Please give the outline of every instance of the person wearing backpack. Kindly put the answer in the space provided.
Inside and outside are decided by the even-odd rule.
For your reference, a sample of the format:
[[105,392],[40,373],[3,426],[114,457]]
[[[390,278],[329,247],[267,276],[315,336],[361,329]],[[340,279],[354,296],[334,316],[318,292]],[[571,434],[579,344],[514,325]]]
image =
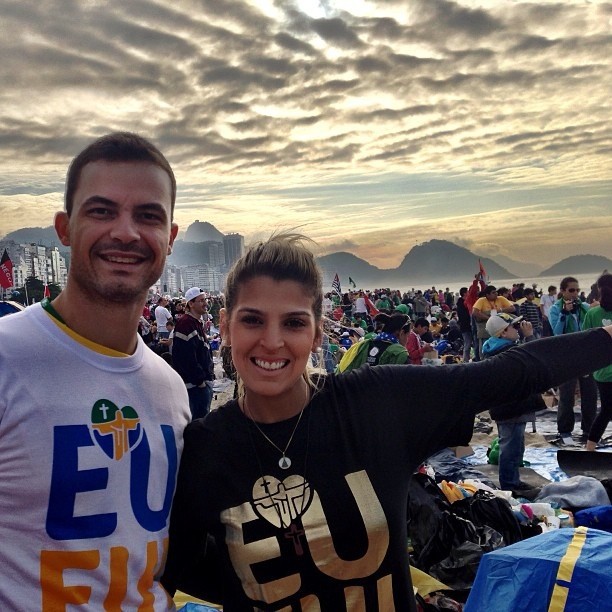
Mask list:
[[384,321],[382,331],[373,338],[366,339],[352,346],[344,355],[338,367],[339,372],[349,371],[365,364],[372,366],[388,364],[404,364],[409,362],[408,352],[400,338],[402,330],[409,320],[408,316],[400,313],[389,315],[383,313],[378,315],[379,320]]

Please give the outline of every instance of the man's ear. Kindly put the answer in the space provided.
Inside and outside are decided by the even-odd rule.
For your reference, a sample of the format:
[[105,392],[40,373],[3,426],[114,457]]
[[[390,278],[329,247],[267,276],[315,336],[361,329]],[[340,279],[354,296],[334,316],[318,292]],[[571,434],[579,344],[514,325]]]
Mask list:
[[177,224],[175,223],[171,223],[170,237],[167,251],[167,255],[170,255],[172,251],[173,244],[176,238],[179,228]]
[[70,246],[70,227],[69,225],[70,219],[67,213],[63,211],[60,211],[55,214],[54,220],[54,224],[55,230],[60,241],[62,245],[66,246]]

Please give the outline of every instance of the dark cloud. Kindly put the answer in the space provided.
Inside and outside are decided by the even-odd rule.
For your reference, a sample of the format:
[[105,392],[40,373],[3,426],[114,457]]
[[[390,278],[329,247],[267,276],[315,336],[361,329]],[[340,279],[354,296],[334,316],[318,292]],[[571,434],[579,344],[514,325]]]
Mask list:
[[314,47],[285,32],[280,32],[273,37],[278,46],[288,51],[296,53],[302,53],[306,55],[313,55],[316,53]]
[[504,29],[504,25],[502,21],[483,9],[473,9],[461,6],[460,2],[454,2],[446,0],[419,0],[413,3],[413,14],[415,18],[421,25],[421,33],[428,29],[435,27],[438,33],[449,33],[454,36],[465,35],[475,39],[486,36]]
[[510,49],[510,52],[531,52],[535,51],[537,52],[551,48],[560,44],[560,41],[552,40],[542,36],[526,36]]
[[351,28],[341,18],[335,18],[331,19],[316,19],[312,21],[312,28],[322,39],[331,44],[343,47],[354,49],[363,46],[359,38]]
[[152,136],[174,161],[195,174],[258,176],[295,169],[304,174],[338,171],[398,169],[404,172],[462,167],[495,173],[519,166],[551,169],[568,157],[583,160],[581,168],[596,167],[610,152],[609,99],[612,88],[612,36],[605,24],[612,14],[609,4],[489,2],[484,9],[460,0],[389,0],[360,4],[360,13],[338,9],[333,0],[318,3],[312,15],[304,12],[303,3],[286,0],[265,3],[243,0],[140,0],[99,2],[70,0],[0,0],[0,81],[0,158],[4,163],[34,161],[57,172],[82,145],[106,130],[132,129]]

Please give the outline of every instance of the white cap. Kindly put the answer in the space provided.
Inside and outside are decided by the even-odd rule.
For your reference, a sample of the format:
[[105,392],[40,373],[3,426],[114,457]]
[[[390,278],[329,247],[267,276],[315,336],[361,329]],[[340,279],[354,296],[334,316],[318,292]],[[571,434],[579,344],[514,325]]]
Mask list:
[[523,318],[522,316],[514,317],[507,313],[499,313],[492,316],[487,320],[486,329],[490,336],[499,337],[504,330],[511,325],[520,322]]
[[185,294],[184,296],[186,301],[189,302],[194,299],[200,295],[204,294],[204,293],[201,289],[196,287],[191,287],[193,288],[188,289]]

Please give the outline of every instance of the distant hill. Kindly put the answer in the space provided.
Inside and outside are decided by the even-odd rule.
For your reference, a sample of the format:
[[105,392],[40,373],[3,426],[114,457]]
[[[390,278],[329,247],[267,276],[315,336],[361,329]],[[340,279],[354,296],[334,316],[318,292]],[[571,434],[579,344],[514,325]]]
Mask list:
[[184,237],[184,241],[187,242],[197,243],[209,241],[219,242],[223,242],[224,234],[218,230],[211,224],[207,222],[201,222],[197,220],[187,227]]
[[612,270],[612,260],[602,256],[594,255],[577,255],[568,257],[541,272],[539,276],[561,276],[571,274],[600,273],[605,269]]
[[[336,272],[343,283],[347,282],[349,276],[361,287],[383,287],[404,286],[408,283],[432,282],[438,279],[448,280],[459,279],[469,282],[478,270],[478,256],[467,249],[444,240],[432,240],[412,248],[396,269],[380,269],[349,253],[341,252],[330,254],[317,259],[324,272],[324,282],[327,287]],[[488,275],[493,279],[505,279],[516,278],[508,270],[489,258],[480,257]]]
[[405,257],[397,270],[401,278],[409,277],[421,280],[443,278],[451,279],[455,278],[472,279],[478,270],[479,257],[490,278],[516,278],[508,270],[489,258],[480,257],[469,250],[444,240],[432,240],[422,244],[414,246]]
[[337,272],[340,276],[372,279],[379,278],[384,274],[392,271],[386,270],[382,270],[370,264],[366,261],[348,252],[338,252],[323,256],[317,259],[317,262],[324,271],[328,271],[333,275]]
[[53,226],[49,226],[44,228],[38,227],[22,228],[9,233],[3,239],[9,241],[11,240],[17,243],[32,243],[41,244],[47,246],[57,246],[61,252],[65,252],[69,251],[69,247],[63,246],[60,242]]

